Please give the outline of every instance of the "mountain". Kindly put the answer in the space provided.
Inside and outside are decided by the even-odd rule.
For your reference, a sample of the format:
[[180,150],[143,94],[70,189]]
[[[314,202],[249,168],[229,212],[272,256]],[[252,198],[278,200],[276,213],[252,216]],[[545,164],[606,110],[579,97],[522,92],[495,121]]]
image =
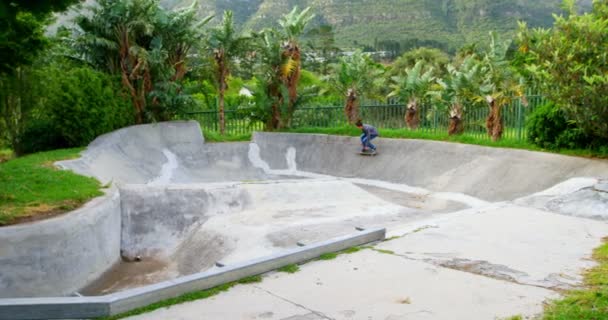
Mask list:
[[[264,27],[275,26],[278,18],[296,5],[300,8],[311,7],[316,16],[312,23],[312,27],[324,24],[332,25],[336,33],[336,44],[343,48],[360,47],[364,45],[373,46],[393,41],[403,46],[429,45],[452,51],[466,44],[488,39],[488,31],[493,30],[504,36],[512,36],[517,29],[517,21],[522,20],[527,22],[529,26],[551,26],[553,22],[552,14],[561,12],[560,5],[562,0],[199,0],[199,12],[201,16],[216,15],[215,22],[220,21],[223,10],[232,10],[237,24],[246,30],[258,30]],[[175,8],[191,4],[193,0],[161,0],[162,5],[168,8]],[[576,0],[582,11],[590,11],[592,0]]]

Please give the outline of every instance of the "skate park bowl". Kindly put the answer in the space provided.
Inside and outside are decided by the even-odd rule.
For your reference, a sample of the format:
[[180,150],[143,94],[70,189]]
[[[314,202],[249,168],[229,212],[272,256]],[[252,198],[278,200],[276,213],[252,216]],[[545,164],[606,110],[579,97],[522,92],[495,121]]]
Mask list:
[[56,163],[63,169],[94,177],[107,187],[104,196],[94,199],[76,211],[43,221],[0,228],[0,319],[88,318],[115,314],[195,290],[199,290],[269,271],[285,265],[310,260],[322,254],[384,239],[386,235],[402,235],[432,220],[446,219],[454,214],[505,203],[593,220],[604,225],[608,218],[608,162],[543,153],[418,140],[377,139],[380,154],[373,158],[358,155],[358,138],[314,134],[254,133],[251,142],[206,143],[197,122],[178,121],[128,127],[99,137],[77,159]]

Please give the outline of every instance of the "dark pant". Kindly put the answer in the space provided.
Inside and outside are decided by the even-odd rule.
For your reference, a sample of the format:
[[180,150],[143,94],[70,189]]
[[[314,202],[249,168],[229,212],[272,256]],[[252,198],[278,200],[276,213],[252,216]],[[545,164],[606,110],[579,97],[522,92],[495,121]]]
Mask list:
[[377,135],[369,135],[369,140],[368,137],[366,134],[362,134],[360,138],[361,140],[361,142],[364,148],[371,148],[369,149],[375,150],[376,148],[370,141],[377,137]]

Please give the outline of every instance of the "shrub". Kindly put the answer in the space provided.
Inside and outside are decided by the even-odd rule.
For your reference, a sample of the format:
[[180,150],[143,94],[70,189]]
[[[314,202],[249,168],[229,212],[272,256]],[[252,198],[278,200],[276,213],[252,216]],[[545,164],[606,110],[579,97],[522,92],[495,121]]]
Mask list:
[[20,155],[49,150],[64,148],[67,146],[67,142],[63,138],[53,124],[48,118],[32,119],[26,123],[24,130],[20,136],[18,145],[16,147],[16,153]]
[[568,120],[565,112],[553,103],[549,102],[537,108],[527,119],[526,124],[529,141],[543,148],[552,149],[568,148],[572,149],[577,148],[585,148],[589,146],[591,139],[584,131],[573,122]]
[[64,73],[61,77],[57,77],[55,83],[49,86],[48,100],[45,106],[54,127],[67,143],[69,147],[73,147],[86,145],[99,135],[127,125],[133,121],[133,111],[127,97],[121,94],[121,90],[109,76],[86,67],[79,67]]

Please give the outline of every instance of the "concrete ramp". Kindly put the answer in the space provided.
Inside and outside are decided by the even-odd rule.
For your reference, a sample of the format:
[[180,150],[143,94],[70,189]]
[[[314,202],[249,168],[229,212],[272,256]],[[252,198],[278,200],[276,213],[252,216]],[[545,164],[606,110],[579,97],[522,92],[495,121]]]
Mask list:
[[[408,314],[434,319],[449,318],[451,306],[435,303],[436,297],[420,291],[424,288],[444,292],[442,299],[458,301],[458,317],[476,319],[517,314],[531,315],[541,310],[543,299],[556,296],[561,289],[576,286],[582,269],[590,266],[589,254],[608,233],[608,162],[536,152],[417,140],[377,139],[379,155],[371,158],[358,155],[359,138],[309,134],[255,133],[251,142],[233,143],[206,143],[197,122],[172,122],[129,127],[97,138],[78,159],[62,162],[58,165],[110,184],[108,197],[121,204],[105,214],[120,222],[120,245],[113,248],[115,260],[123,259],[95,281],[64,284],[59,281],[44,284],[64,294],[73,287],[85,287],[84,293],[91,295],[118,291],[236,263],[303,245],[352,233],[356,227],[385,227],[396,240],[383,243],[355,258],[342,258],[325,267],[316,263],[297,276],[298,284],[291,289],[288,278],[276,278],[263,288],[265,301],[253,296],[226,295],[224,306],[234,301],[247,301],[251,308],[212,311],[214,318],[274,318],[303,315],[302,305],[310,305],[334,317],[406,319]],[[30,277],[19,289],[19,296],[43,294],[35,290],[50,277]],[[367,305],[335,300],[340,291],[351,291],[362,296],[375,292]],[[277,295],[285,296],[297,306],[279,314],[262,308],[267,303],[286,304]],[[29,260],[18,255],[1,257],[12,266],[24,265]],[[404,283],[395,287],[390,279],[377,274],[394,274]],[[320,287],[317,273],[336,287]],[[161,314],[155,318],[189,318],[183,314]],[[50,255],[39,258],[42,263],[60,263]],[[358,279],[356,290],[349,285],[347,274]],[[9,275],[15,270],[2,266],[0,274]],[[65,239],[66,252],[76,247]],[[399,288],[411,282],[409,290]],[[105,243],[98,234],[96,243]],[[6,241],[24,246],[33,244]],[[5,283],[18,283],[5,277]],[[482,318],[475,310],[484,310]],[[438,273],[442,281],[432,278]]]
[[193,121],[177,121],[134,126],[121,129],[101,136],[92,142],[79,159],[59,162],[58,165],[84,175],[95,177],[103,183],[126,184],[157,184],[223,181],[267,178],[261,171],[250,166],[247,156],[248,143],[214,144],[205,144],[199,125]]

